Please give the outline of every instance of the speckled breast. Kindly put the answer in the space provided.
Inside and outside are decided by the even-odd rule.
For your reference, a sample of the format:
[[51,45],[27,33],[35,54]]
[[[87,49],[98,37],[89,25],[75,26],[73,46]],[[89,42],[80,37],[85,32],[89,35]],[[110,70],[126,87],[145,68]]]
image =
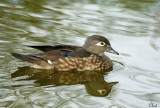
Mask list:
[[77,71],[92,70],[106,70],[110,68],[111,66],[112,68],[112,62],[107,56],[106,58],[100,57],[94,54],[93,54],[88,57],[81,58],[71,57],[67,57],[61,58],[52,62],[52,64],[54,68],[55,69],[59,71],[69,71],[73,70]]

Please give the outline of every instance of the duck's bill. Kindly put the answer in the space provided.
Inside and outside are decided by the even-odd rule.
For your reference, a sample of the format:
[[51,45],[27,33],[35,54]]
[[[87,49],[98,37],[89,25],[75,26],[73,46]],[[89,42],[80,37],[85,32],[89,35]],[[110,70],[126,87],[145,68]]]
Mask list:
[[112,53],[118,55],[120,54],[111,47],[108,49],[107,48],[107,52]]

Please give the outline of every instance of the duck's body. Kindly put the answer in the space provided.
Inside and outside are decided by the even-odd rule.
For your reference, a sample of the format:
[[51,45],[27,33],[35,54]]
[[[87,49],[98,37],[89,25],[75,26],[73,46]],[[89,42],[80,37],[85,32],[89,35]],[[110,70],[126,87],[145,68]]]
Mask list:
[[23,55],[15,53],[12,53],[13,56],[24,61],[26,61],[30,63],[32,68],[47,69],[53,69],[59,71],[70,71],[75,70],[75,71],[94,70],[105,70],[112,67],[112,61],[106,56],[104,54],[105,51],[111,52],[117,54],[119,54],[113,50],[110,46],[110,45],[109,41],[105,38],[101,36],[99,36],[95,35],[88,38],[85,43],[82,47],[67,45],[48,46],[30,46],[30,47],[43,51],[43,54]]

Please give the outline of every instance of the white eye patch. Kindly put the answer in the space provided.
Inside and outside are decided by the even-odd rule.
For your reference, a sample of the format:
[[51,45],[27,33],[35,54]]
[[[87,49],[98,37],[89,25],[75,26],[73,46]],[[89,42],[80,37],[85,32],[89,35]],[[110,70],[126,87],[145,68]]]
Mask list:
[[100,46],[105,46],[105,43],[103,42],[99,42],[95,45]]

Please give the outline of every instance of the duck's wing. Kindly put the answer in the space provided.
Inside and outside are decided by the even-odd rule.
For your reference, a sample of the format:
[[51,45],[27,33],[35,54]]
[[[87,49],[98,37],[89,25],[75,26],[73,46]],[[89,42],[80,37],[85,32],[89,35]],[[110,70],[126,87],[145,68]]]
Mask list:
[[41,54],[29,54],[25,55],[16,53],[11,53],[11,55],[18,59],[29,62],[29,63],[33,63],[36,64],[40,62],[38,61],[48,62],[48,60],[52,60],[52,61],[56,60],[60,58],[69,57],[81,58],[86,57],[88,57],[92,54],[88,52],[83,50],[72,51],[64,50],[50,50],[52,51],[45,52]]
[[91,53],[87,51],[80,48],[78,49],[74,49],[76,50],[71,49],[73,50],[69,49],[63,49],[59,50],[61,49],[56,50],[52,50],[47,52],[44,52],[44,57],[47,57],[47,59],[50,59],[48,57],[52,58],[58,57],[56,58],[70,57],[81,58],[85,57],[89,57],[91,54]]
[[54,50],[62,50],[71,51],[75,51],[77,49],[81,48],[81,47],[69,45],[58,45],[54,46],[27,46],[29,47],[37,49],[41,51],[46,52]]
[[55,55],[57,57],[61,57],[59,58],[64,57],[86,57],[90,56],[91,53],[87,51],[82,49],[82,47],[69,45],[58,45],[54,46],[29,46],[29,47],[37,49],[44,52],[44,57],[45,55],[48,59],[48,57],[52,57],[52,55],[55,59]]

